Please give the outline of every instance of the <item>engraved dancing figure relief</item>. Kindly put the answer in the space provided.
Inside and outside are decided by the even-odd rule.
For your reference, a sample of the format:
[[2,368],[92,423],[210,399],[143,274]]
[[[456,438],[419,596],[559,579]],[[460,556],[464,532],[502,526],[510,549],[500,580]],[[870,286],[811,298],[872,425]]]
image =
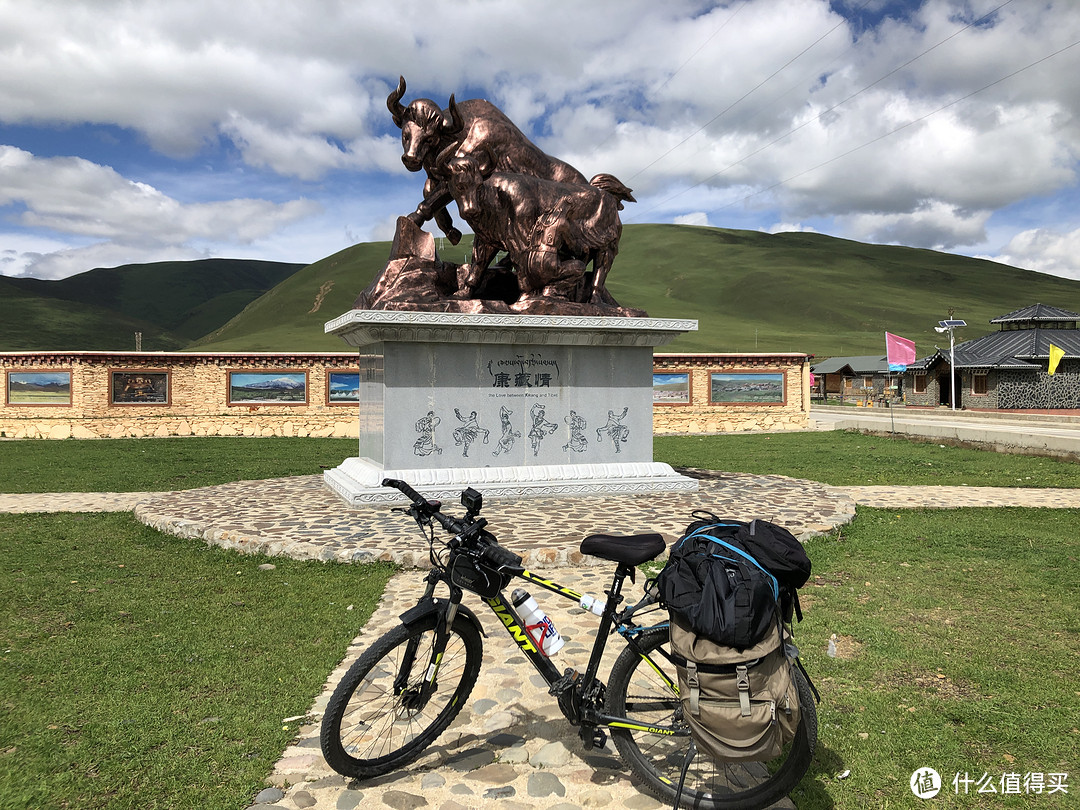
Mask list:
[[481,433],[483,434],[483,443],[488,444],[490,431],[480,427],[477,420],[477,414],[475,410],[471,412],[468,418],[463,417],[459,409],[454,408],[455,417],[464,425],[452,431],[455,445],[460,446],[464,445],[463,457],[468,457],[468,449]]
[[558,428],[557,424],[545,421],[545,407],[539,403],[535,403],[530,410],[530,416],[532,424],[531,428],[528,434],[531,444],[534,456],[538,456],[539,446],[541,441],[544,437],[553,433]]
[[612,440],[614,447],[616,453],[621,452],[621,443],[625,443],[628,439],[630,431],[628,426],[622,425],[621,420],[625,418],[628,412],[628,408],[624,407],[622,413],[617,417],[612,409],[608,411],[608,422],[602,427],[597,429],[598,441],[602,441],[605,434]]
[[501,436],[497,444],[497,449],[493,452],[493,456],[497,456],[504,452],[509,453],[512,449],[515,443],[516,439],[521,437],[521,433],[514,430],[509,418],[513,413],[503,405],[500,410]]
[[578,453],[582,453],[586,451],[588,447],[588,441],[583,432],[587,427],[587,421],[573,410],[571,410],[570,415],[563,420],[569,425],[570,437],[568,443],[563,446],[563,450],[572,450]]
[[436,453],[441,454],[442,449],[435,444],[435,430],[442,420],[435,416],[433,411],[429,411],[427,415],[418,420],[415,424],[415,430],[421,435],[413,445],[414,453],[419,456],[427,456]]

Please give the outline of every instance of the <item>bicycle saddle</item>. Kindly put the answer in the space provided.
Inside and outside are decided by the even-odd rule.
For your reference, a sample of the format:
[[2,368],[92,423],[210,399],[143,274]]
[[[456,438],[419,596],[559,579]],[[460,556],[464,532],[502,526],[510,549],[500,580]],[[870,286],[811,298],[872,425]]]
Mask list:
[[659,533],[646,533],[628,536],[619,536],[603,534],[588,535],[582,542],[580,548],[581,552],[607,560],[634,566],[654,558],[666,549],[666,542]]

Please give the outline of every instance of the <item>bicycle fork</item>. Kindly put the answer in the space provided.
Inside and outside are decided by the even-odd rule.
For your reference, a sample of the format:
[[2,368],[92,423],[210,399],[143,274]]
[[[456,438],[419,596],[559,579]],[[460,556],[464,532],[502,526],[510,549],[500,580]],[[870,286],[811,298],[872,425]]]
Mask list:
[[[433,594],[438,578],[429,575],[426,590],[418,605],[400,617],[405,624],[427,618],[432,612],[437,616],[434,629],[434,637],[426,661],[417,661],[422,636],[411,637],[405,648],[393,685],[394,694],[400,699],[400,713],[412,715],[423,710],[438,688],[438,676],[450,635],[450,630],[461,608],[462,590],[455,586],[451,586],[449,600],[435,600]],[[419,682],[414,678],[414,668],[418,663],[425,667]],[[479,628],[479,621],[465,608],[470,619]]]

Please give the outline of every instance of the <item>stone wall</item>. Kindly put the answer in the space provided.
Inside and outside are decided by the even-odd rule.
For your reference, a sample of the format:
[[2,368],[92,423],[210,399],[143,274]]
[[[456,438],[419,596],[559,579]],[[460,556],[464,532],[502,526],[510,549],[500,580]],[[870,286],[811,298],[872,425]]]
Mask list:
[[[794,430],[807,429],[810,410],[809,355],[795,353],[761,354],[654,354],[654,434],[664,434]],[[680,375],[685,375],[688,390],[682,391]]]
[[[0,437],[46,439],[193,436],[283,436],[358,437],[359,418],[357,401],[332,402],[328,385],[330,374],[358,373],[357,353],[285,354],[279,353],[11,352],[0,354],[3,389],[0,404]],[[685,392],[677,391],[674,397],[654,392],[653,423],[655,434],[806,429],[810,401],[808,355],[799,354],[655,354],[654,373],[685,375]],[[267,380],[284,378],[302,385],[302,392],[275,401],[254,391],[255,399],[242,399],[230,384],[249,372],[260,374]],[[717,396],[737,401],[719,402],[713,400],[713,374],[719,375]]]
[[[973,378],[977,375],[968,369],[957,369],[955,386],[958,408],[987,410],[1080,409],[1080,360],[1063,360],[1052,377],[1043,370],[993,369],[985,373],[986,393],[977,395],[973,390]],[[904,397],[906,404],[924,407],[936,407],[948,400],[950,382],[948,364],[939,364],[925,376],[925,393],[915,393],[915,382],[918,375],[911,373],[905,374]]]
[[1004,409],[1073,409],[1080,408],[1080,361],[1064,360],[1059,365],[1053,376],[1042,373],[1001,372],[998,376],[997,387],[996,407]]
[[[357,373],[357,354],[349,352],[320,354],[234,353],[207,354],[179,353],[36,352],[32,353],[0,353],[0,368],[3,372],[3,398],[0,404],[0,436],[16,438],[113,438],[155,436],[358,436],[356,402],[335,403],[330,400],[328,381],[330,373]],[[284,379],[293,389],[229,387],[243,381],[248,373],[259,374],[264,387],[275,379]]]

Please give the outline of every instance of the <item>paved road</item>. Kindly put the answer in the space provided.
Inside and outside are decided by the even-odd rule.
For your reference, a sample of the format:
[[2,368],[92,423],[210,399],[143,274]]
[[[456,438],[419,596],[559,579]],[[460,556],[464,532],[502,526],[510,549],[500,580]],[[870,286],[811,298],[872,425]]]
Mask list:
[[811,411],[811,426],[817,429],[852,429],[879,432],[892,432],[932,439],[952,440],[984,445],[1011,452],[1023,452],[1071,457],[1080,460],[1080,416],[988,414],[941,409],[929,410],[814,406]]

